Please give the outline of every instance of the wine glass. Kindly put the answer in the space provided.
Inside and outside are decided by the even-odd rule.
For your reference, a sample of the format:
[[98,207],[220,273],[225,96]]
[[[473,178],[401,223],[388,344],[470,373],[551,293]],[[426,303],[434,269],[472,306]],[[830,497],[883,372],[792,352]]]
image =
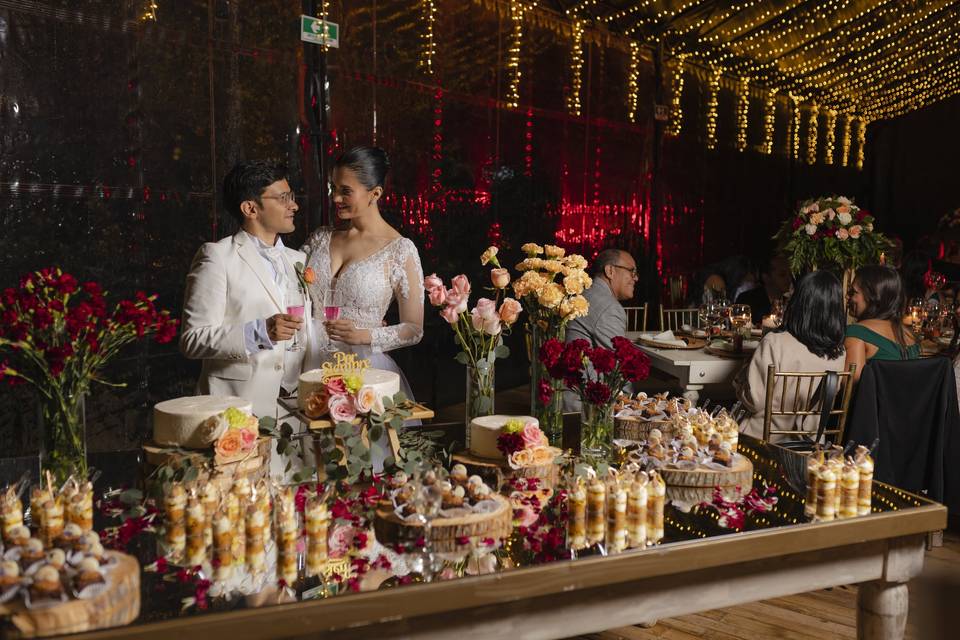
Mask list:
[[[342,297],[338,291],[333,287],[322,292],[322,300],[324,319],[327,321],[339,320],[340,316],[342,304]],[[328,338],[327,344],[325,348],[326,351],[335,351],[333,340]]]
[[729,316],[731,323],[739,333],[739,330],[750,322],[752,317],[752,312],[750,306],[745,304],[735,304],[730,307]]
[[914,333],[920,334],[919,333],[922,327],[924,317],[926,314],[926,308],[924,300],[921,298],[912,299],[908,307],[908,318]]
[[[304,315],[305,300],[303,292],[296,288],[292,288],[287,291],[286,296],[286,312],[288,315],[303,319]],[[294,334],[285,350],[294,352],[304,350],[299,337],[300,330],[296,330]]]

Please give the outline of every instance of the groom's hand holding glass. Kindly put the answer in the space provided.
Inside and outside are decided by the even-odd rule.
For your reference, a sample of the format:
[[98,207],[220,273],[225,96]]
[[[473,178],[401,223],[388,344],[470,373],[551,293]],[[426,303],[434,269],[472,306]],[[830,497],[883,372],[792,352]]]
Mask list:
[[302,329],[303,318],[288,314],[279,313],[265,320],[269,338],[275,343],[283,341],[290,340],[301,327]]

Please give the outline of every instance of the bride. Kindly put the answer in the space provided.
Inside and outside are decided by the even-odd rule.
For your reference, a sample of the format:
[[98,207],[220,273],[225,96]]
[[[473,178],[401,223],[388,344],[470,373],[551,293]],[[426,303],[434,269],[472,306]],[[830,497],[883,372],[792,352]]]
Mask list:
[[[409,399],[413,397],[403,373],[386,351],[419,343],[423,334],[424,294],[422,269],[416,246],[390,226],[381,216],[377,203],[382,195],[389,162],[385,151],[375,147],[356,147],[342,154],[335,163],[333,174],[333,198],[338,220],[350,224],[344,228],[318,228],[308,239],[302,250],[307,256],[307,264],[317,276],[309,288],[314,310],[313,335],[304,361],[306,369],[317,368],[337,351],[352,352],[370,361],[371,367],[400,373],[401,387]],[[339,319],[327,321],[324,317],[324,295],[329,291],[335,291],[341,309]],[[384,316],[395,298],[399,309],[399,324],[384,326]]]

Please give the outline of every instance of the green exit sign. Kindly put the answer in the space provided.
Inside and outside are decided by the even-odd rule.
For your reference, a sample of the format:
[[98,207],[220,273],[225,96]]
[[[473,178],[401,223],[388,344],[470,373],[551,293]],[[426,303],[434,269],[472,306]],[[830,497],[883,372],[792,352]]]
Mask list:
[[339,25],[329,21],[325,21],[318,18],[306,15],[301,15],[301,41],[329,46],[330,47],[339,47]]

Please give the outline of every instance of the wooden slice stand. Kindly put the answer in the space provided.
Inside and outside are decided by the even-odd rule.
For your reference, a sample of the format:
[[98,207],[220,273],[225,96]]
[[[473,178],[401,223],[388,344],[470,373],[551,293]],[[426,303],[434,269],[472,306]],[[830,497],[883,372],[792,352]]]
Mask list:
[[[517,478],[539,478],[542,486],[553,489],[559,480],[559,467],[552,462],[541,465],[532,465],[515,469],[509,466],[506,460],[498,459],[484,458],[471,454],[468,450],[451,456],[453,462],[464,464],[470,472],[483,476],[495,471],[505,480]],[[562,450],[554,447],[548,447],[554,454],[552,460],[562,454]]]
[[[497,541],[510,535],[512,529],[513,511],[509,500],[497,494],[491,494],[490,499],[500,504],[498,509],[489,513],[473,514],[451,518],[437,518],[432,521],[431,538],[434,551],[449,552],[469,549],[468,545],[459,544],[456,540],[466,537],[473,539],[491,538]],[[383,545],[414,541],[423,536],[423,527],[419,524],[404,521],[393,512],[391,504],[386,504],[378,508],[374,522],[374,530],[378,541]]]
[[662,468],[658,471],[667,485],[666,492],[668,500],[676,500],[684,502],[695,503],[711,500],[716,486],[724,490],[732,489],[739,486],[746,492],[752,487],[753,475],[753,464],[745,456],[739,455],[734,458],[734,465],[727,469],[719,470],[702,467],[690,470]]
[[620,439],[636,441],[645,441],[650,431],[655,428],[661,431],[665,440],[669,440],[673,436],[674,430],[673,424],[669,421],[661,421],[645,420],[635,417],[614,418],[614,439]]
[[136,559],[130,555],[109,551],[105,554],[116,561],[108,571],[109,588],[101,594],[86,600],[73,600],[47,608],[29,610],[19,596],[0,606],[0,616],[8,617],[22,637],[37,637],[59,635],[127,625],[136,620],[140,612],[140,568]]

